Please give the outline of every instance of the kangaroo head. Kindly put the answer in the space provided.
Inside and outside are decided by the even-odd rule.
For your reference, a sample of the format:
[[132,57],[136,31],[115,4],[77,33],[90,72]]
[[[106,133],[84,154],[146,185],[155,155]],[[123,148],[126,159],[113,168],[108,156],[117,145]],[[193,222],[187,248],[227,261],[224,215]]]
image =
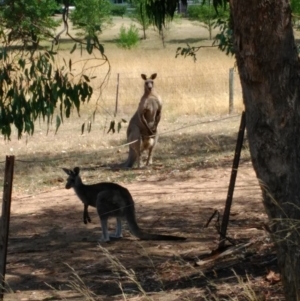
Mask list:
[[145,83],[145,91],[150,92],[152,91],[150,90],[152,90],[154,86],[154,82],[153,82],[157,75],[155,72],[154,74],[152,74],[148,79],[147,76],[145,74],[141,74],[142,79],[144,79]]
[[64,168],[62,168],[65,173],[69,176],[67,180],[67,181],[65,188],[67,189],[71,189],[69,188],[75,187],[76,183],[76,179],[80,178],[79,177],[79,173],[80,171],[79,167],[76,167],[72,170]]

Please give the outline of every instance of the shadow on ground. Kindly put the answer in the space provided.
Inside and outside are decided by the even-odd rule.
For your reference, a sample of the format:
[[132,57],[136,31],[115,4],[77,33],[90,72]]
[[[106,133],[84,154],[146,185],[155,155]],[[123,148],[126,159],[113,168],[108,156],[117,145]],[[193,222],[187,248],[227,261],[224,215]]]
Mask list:
[[[72,300],[82,300],[82,290],[91,291],[103,300],[122,300],[122,290],[128,298],[142,295],[140,284],[148,296],[166,293],[166,300],[207,300],[206,296],[213,294],[222,297],[226,292],[225,285],[229,286],[235,297],[241,293],[238,276],[244,278],[250,274],[259,291],[266,285],[264,276],[268,270],[277,271],[276,260],[272,247],[265,243],[267,236],[261,225],[265,219],[263,215],[259,189],[254,187],[251,179],[250,166],[246,171],[243,182],[238,185],[227,235],[238,245],[255,241],[240,252],[220,259],[207,257],[218,246],[219,236],[216,227],[218,222],[215,218],[206,229],[204,227],[214,211],[223,209],[227,193],[227,188],[235,147],[236,135],[185,134],[173,136],[162,136],[155,154],[155,163],[152,168],[112,171],[106,168],[108,163],[119,161],[127,152],[115,153],[110,157],[97,150],[84,153],[72,152],[55,156],[44,153],[16,158],[14,185],[25,187],[24,179],[51,189],[14,198],[10,229],[10,237],[8,249],[7,280],[11,288],[21,294],[28,292],[51,295],[51,300],[60,300],[64,298]],[[90,209],[92,224],[84,225],[82,219],[83,206],[72,191],[64,189],[66,176],[60,168],[67,167],[81,166],[85,182],[92,183],[107,180],[125,183],[134,197],[136,204],[137,219],[140,226],[147,231],[183,236],[188,239],[182,242],[162,241],[140,241],[131,236],[126,227],[123,239],[99,245],[98,241],[101,231],[99,220],[94,209]],[[242,155],[244,167],[249,165],[249,156],[243,151]],[[204,264],[198,264],[200,259],[214,259]],[[68,297],[69,290],[78,296]],[[112,231],[115,226],[113,220],[110,226]],[[186,173],[192,173],[188,176],[182,176]]]

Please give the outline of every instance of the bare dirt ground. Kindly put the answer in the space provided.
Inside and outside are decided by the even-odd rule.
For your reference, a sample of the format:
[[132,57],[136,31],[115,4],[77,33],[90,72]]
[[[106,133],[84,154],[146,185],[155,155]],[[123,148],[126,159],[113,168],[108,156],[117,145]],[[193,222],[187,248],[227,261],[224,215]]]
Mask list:
[[[236,185],[228,230],[230,241],[226,242],[229,254],[211,254],[218,246],[219,235],[216,230],[216,219],[212,220],[208,227],[204,227],[215,210],[223,213],[231,171],[234,145],[230,144],[230,155],[224,154],[213,161],[207,160],[188,166],[188,155],[185,169],[176,166],[176,160],[170,169],[159,162],[162,150],[158,151],[156,164],[151,168],[131,171],[110,171],[90,163],[81,169],[84,182],[91,183],[98,181],[95,176],[91,176],[91,172],[102,173],[112,178],[119,174],[135,173],[136,178],[132,181],[118,181],[130,190],[136,202],[137,219],[140,226],[152,232],[184,236],[188,239],[182,242],[156,241],[140,241],[131,236],[128,230],[125,230],[123,239],[106,243],[98,243],[101,231],[98,217],[94,209],[90,208],[92,223],[85,226],[82,219],[83,206],[73,191],[64,189],[65,177],[58,171],[62,177],[52,177],[56,187],[29,196],[16,192],[13,198],[7,268],[7,281],[14,294],[7,294],[4,300],[169,300],[251,300],[247,297],[253,290],[258,295],[257,300],[282,300],[280,284],[276,281],[265,279],[269,272],[277,272],[276,257],[268,235],[262,224],[267,222],[262,203],[260,190],[246,148],[243,152]],[[234,141],[235,135],[226,139],[227,143]],[[114,221],[110,222],[111,231],[115,228]],[[199,152],[199,156],[210,157]]]
[[[126,185],[136,200],[136,207],[138,222],[141,227],[153,232],[181,235],[187,238],[185,242],[149,241],[137,241],[126,231],[122,240],[108,243],[101,243],[101,247],[105,247],[112,257],[116,257],[128,270],[134,270],[136,278],[146,292],[154,300],[204,300],[203,296],[238,296],[242,292],[230,283],[236,284],[238,280],[234,275],[233,270],[242,277],[247,273],[256,289],[272,296],[279,287],[270,285],[265,278],[269,270],[276,270],[276,258],[270,247],[268,236],[263,229],[262,223],[266,221],[259,190],[250,162],[244,161],[239,169],[228,234],[236,243],[252,242],[250,246],[228,256],[223,260],[199,261],[204,254],[208,254],[217,247],[218,237],[213,221],[208,228],[203,228],[214,210],[223,211],[231,171],[229,158],[221,167],[194,170],[188,180],[176,179],[176,170],[168,179],[161,181],[152,179]],[[72,267],[88,288],[98,296],[100,300],[122,300],[122,289],[129,300],[138,300],[136,296],[142,296],[137,287],[118,267],[114,267],[104,254],[97,241],[100,236],[100,226],[95,210],[91,210],[92,224],[85,226],[82,221],[82,205],[73,192],[61,187],[50,192],[40,194],[27,198],[15,198],[13,203],[10,230],[11,236],[8,250],[7,281],[16,294],[10,296],[16,300],[60,300],[60,296],[72,300],[83,300],[82,295],[71,287]]]

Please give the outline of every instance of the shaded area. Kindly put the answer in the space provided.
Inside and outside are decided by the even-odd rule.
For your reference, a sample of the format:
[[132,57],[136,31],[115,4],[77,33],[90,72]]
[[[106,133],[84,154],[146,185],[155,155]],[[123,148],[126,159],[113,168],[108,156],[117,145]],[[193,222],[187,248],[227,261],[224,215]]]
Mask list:
[[[69,210],[70,206],[61,206],[55,209],[39,210],[36,214],[12,215],[11,220],[7,270],[9,286],[14,290],[49,290],[48,284],[59,290],[67,290],[72,271],[67,265],[75,269],[87,286],[95,288],[95,293],[113,296],[121,293],[116,280],[123,281],[126,288],[128,280],[121,271],[113,271],[98,246],[98,240],[100,236],[100,225],[94,209],[91,215],[92,219],[92,225],[86,226],[81,221],[81,211],[76,208]],[[156,248],[158,242],[138,242],[126,230],[124,239],[101,244],[113,254],[117,252],[125,261],[127,269],[144,266],[143,270],[148,270],[151,257],[155,264],[164,262],[172,258],[172,252],[153,257],[147,252],[147,248]],[[140,210],[139,215],[147,214],[146,219],[146,228],[144,219],[139,219],[140,226],[150,232],[159,231],[159,233],[169,233],[189,229],[192,236],[195,231],[194,224],[183,219],[179,219],[175,214],[167,215],[171,208],[167,206],[163,209],[155,210]],[[167,242],[159,242],[161,246],[179,245],[179,243]],[[158,220],[158,212],[165,217],[162,222]],[[148,259],[141,254],[143,247],[147,253]],[[200,238],[190,238],[191,243],[195,243]],[[116,227],[113,220],[111,224],[112,228]],[[207,241],[202,238],[202,242]],[[135,258],[134,263],[131,258]],[[121,272],[121,276],[116,275]],[[128,284],[129,288],[133,284]]]
[[[234,211],[230,224],[229,235],[233,235],[237,243],[247,242],[254,235],[246,231],[250,229],[257,229],[255,236],[262,237],[255,246],[251,246],[240,254],[214,262],[213,266],[195,266],[196,262],[206,257],[217,245],[218,235],[214,228],[214,220],[208,228],[202,228],[213,211],[215,205],[220,206],[224,200],[212,198],[202,200],[197,197],[202,190],[187,183],[183,188],[186,195],[190,194],[196,196],[187,200],[182,199],[182,204],[171,201],[145,204],[138,200],[136,208],[138,224],[147,231],[186,236],[188,240],[184,242],[150,241],[137,241],[125,230],[123,239],[101,245],[109,252],[109,259],[99,247],[100,225],[95,209],[90,208],[92,224],[84,225],[82,221],[82,205],[75,195],[64,189],[58,190],[39,197],[14,199],[14,204],[20,212],[26,211],[25,215],[13,213],[11,220],[7,273],[10,287],[23,293],[27,291],[46,292],[51,295],[52,300],[58,300],[70,290],[70,281],[74,279],[72,267],[88,289],[104,300],[119,300],[121,296],[120,283],[124,292],[130,296],[136,296],[141,294],[137,286],[138,282],[147,293],[172,292],[193,289],[203,289],[208,294],[215,291],[217,286],[226,283],[238,284],[238,278],[233,274],[232,267],[241,278],[247,274],[253,277],[262,277],[267,269],[276,270],[276,261],[272,250],[258,251],[261,247],[264,232],[261,227],[262,217],[257,215],[259,209],[254,198],[239,198],[234,204],[241,206],[240,214]],[[161,192],[155,193],[150,197],[159,200],[164,195],[172,195],[171,186],[161,182],[162,186]],[[149,198],[149,192],[147,186],[141,192],[137,186],[135,190],[130,188],[133,195]],[[132,269],[136,284],[128,275]],[[124,267],[113,264],[116,258]],[[110,224],[111,231],[115,228],[114,220]],[[203,300],[196,293],[194,300]]]
[[[194,133],[196,134],[170,135],[164,135],[159,138],[159,142],[154,152],[154,166],[149,168],[154,173],[158,173],[171,171],[175,168],[181,171],[186,171],[192,168],[199,169],[209,168],[213,166],[224,167],[231,166],[236,143],[237,134],[226,135],[222,134],[213,135],[206,133]],[[56,184],[56,181],[63,181],[64,175],[60,170],[61,167],[73,168],[78,165],[82,170],[99,171],[105,175],[113,172],[106,168],[111,164],[120,163],[126,160],[127,157],[128,147],[122,148],[119,153],[114,150],[108,151],[100,150],[81,152],[83,151],[70,151],[64,154],[63,153],[54,155],[47,152],[40,152],[33,155],[27,155],[16,157],[15,176],[17,179],[21,174],[28,176],[41,173],[46,177],[45,171],[51,171],[61,175],[54,179],[49,179],[49,184]],[[123,175],[130,174],[131,180],[135,180],[137,169],[125,170],[119,175],[114,174],[114,181],[122,180]],[[248,150],[246,153],[242,152],[241,161],[249,160]],[[0,164],[0,179],[3,179],[4,164]],[[121,144],[112,139],[110,143],[112,146]],[[246,138],[244,144],[244,149],[248,149]]]
[[[225,283],[234,285],[238,285],[238,277],[244,280],[246,275],[253,277],[262,277],[260,281],[262,283],[267,270],[277,271],[276,256],[271,249],[261,250],[261,240],[236,256],[230,256],[221,260],[217,260],[211,265],[200,267],[194,264],[200,259],[205,259],[215,245],[214,241],[219,237],[212,227],[205,229],[201,228],[192,211],[180,220],[180,213],[176,212],[170,216],[171,207],[163,204],[158,208],[138,208],[139,216],[148,215],[138,219],[141,227],[166,233],[183,230],[181,234],[189,237],[186,242],[152,242],[136,241],[126,230],[124,239],[102,244],[108,251],[113,261],[116,257],[126,269],[119,266],[114,266],[99,247],[97,241],[99,237],[100,229],[95,212],[92,216],[93,224],[85,227],[81,221],[81,211],[76,208],[68,211],[66,206],[60,206],[60,210],[45,210],[37,212],[34,216],[22,215],[12,216],[11,223],[11,236],[8,251],[8,261],[7,270],[9,285],[15,291],[47,291],[54,296],[52,300],[59,300],[54,295],[70,291],[70,281],[74,279],[72,267],[89,289],[104,300],[112,300],[120,298],[121,293],[120,284],[123,290],[131,296],[140,295],[137,284],[130,280],[126,271],[134,270],[136,280],[147,293],[164,292],[195,288],[202,289],[206,291],[202,299],[198,297],[190,300],[205,300],[204,296],[213,293],[218,294],[218,286]],[[237,233],[257,225],[262,221],[249,215],[247,220],[237,220],[231,224],[231,231]],[[203,208],[198,216],[202,220],[207,220],[212,208]],[[158,222],[158,214],[164,217],[163,222]],[[250,240],[248,236],[239,242]],[[274,286],[270,289],[278,290],[278,286]],[[53,289],[57,290],[56,294]]]
[[[212,135],[195,133],[191,134],[162,136],[155,154],[155,163],[152,168],[112,171],[107,168],[108,163],[119,161],[127,154],[114,152],[111,158],[100,151],[92,151],[84,153],[75,151],[55,156],[47,153],[39,153],[33,158],[29,155],[17,159],[14,184],[18,186],[25,179],[51,190],[22,196],[14,197],[13,202],[8,253],[7,279],[11,288],[25,294],[33,291],[38,294],[46,293],[54,300],[59,300],[62,296],[68,299],[69,291],[77,295],[69,300],[82,300],[82,294],[69,287],[74,278],[74,271],[83,282],[85,290],[90,290],[102,300],[121,300],[122,289],[128,298],[142,295],[138,283],[149,295],[167,293],[169,300],[202,300],[213,293],[220,297],[225,296],[225,285],[230,285],[233,296],[239,296],[241,290],[237,276],[233,273],[232,268],[242,278],[249,274],[260,291],[266,286],[272,291],[264,277],[267,270],[277,271],[276,260],[272,245],[267,245],[268,238],[262,227],[265,217],[260,199],[260,191],[252,171],[245,141],[245,151],[242,155],[242,170],[237,186],[229,225],[228,234],[237,244],[253,241],[258,241],[238,254],[213,261],[213,265],[196,265],[199,260],[204,260],[218,244],[219,236],[216,230],[217,220],[213,220],[208,228],[203,228],[214,211],[219,210],[221,215],[224,207],[236,138],[236,134],[231,135],[219,134]],[[129,189],[135,199],[138,224],[147,231],[188,237],[185,242],[151,241],[139,241],[132,237],[126,227],[123,239],[101,245],[106,249],[100,249],[98,242],[101,231],[99,220],[94,208],[89,209],[92,220],[92,224],[84,225],[82,219],[83,206],[73,192],[64,188],[66,178],[60,167],[69,167],[80,166],[86,183],[109,181],[121,182]],[[115,228],[115,220],[109,223],[111,231]],[[281,291],[278,284],[274,289]]]
[[177,39],[171,39],[166,41],[166,43],[173,44],[188,44],[199,43],[203,41],[207,41],[207,39],[205,38],[183,38],[179,39],[179,38]]

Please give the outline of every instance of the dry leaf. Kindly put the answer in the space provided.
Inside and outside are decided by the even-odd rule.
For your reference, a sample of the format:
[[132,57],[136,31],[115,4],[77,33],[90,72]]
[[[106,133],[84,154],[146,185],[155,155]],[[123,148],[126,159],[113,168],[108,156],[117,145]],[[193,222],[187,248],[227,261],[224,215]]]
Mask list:
[[275,271],[270,271],[268,275],[266,277],[267,281],[268,281],[272,284],[274,284],[280,281],[281,279],[280,274],[278,273],[273,272]]

